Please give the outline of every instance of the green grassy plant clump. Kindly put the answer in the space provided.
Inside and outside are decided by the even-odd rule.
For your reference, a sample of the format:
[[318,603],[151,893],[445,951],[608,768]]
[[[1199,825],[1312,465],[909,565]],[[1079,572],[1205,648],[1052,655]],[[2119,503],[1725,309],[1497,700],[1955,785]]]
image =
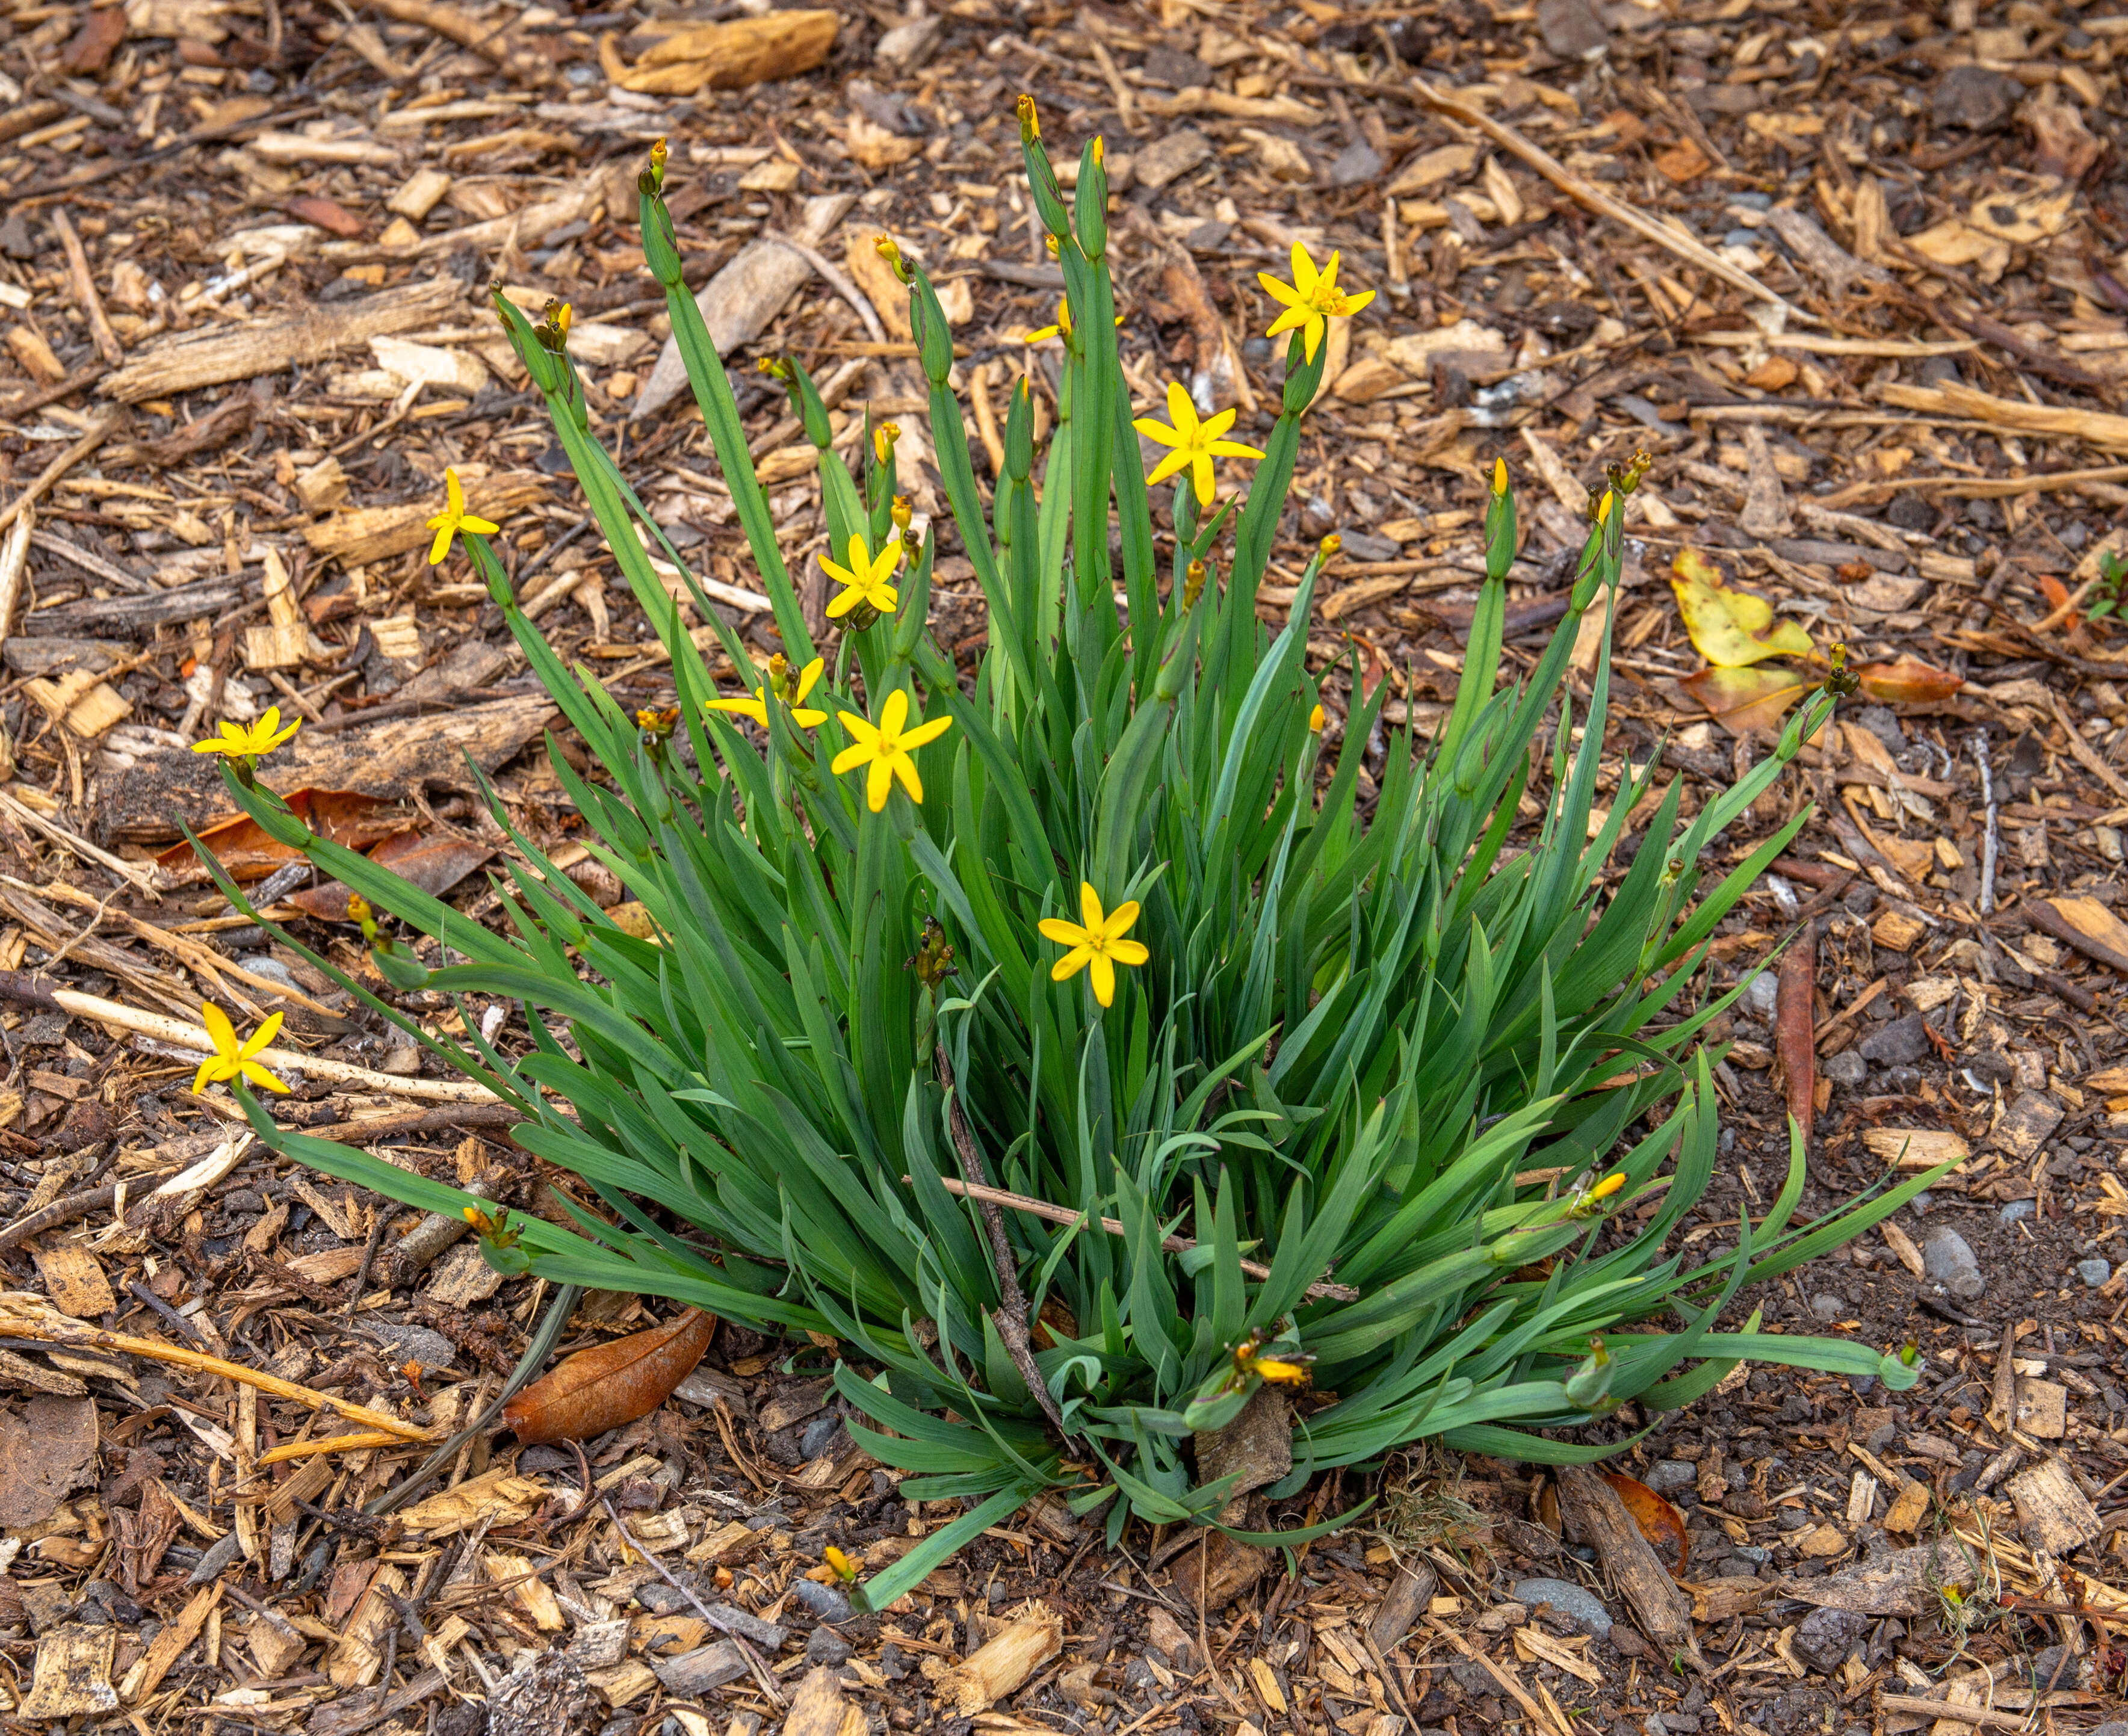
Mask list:
[[[649,913],[649,937],[625,933],[524,837],[498,882],[511,932],[499,935],[306,828],[233,762],[229,787],[249,813],[392,921],[358,911],[390,984],[522,1002],[531,1052],[435,1035],[343,976],[377,1010],[524,1112],[521,1143],[583,1180],[604,1208],[485,1237],[492,1261],[565,1282],[665,1296],[752,1325],[828,1334],[851,1353],[834,1373],[863,1446],[909,1476],[903,1493],[967,1507],[864,1589],[889,1601],[1022,1501],[1051,1487],[1107,1521],[1215,1522],[1233,1478],[1201,1479],[1193,1439],[1227,1424],[1267,1381],[1291,1401],[1294,1468],[1272,1497],[1417,1440],[1553,1463],[1609,1450],[1556,1435],[1624,1405],[1683,1405],[1747,1358],[1912,1383],[1907,1361],[1860,1343],[1717,1327],[1740,1287],[1804,1261],[1894,1210],[1927,1175],[1801,1226],[1802,1146],[1774,1208],[1711,1266],[1664,1250],[1712,1171],[1717,1108],[1698,1033],[1727,1002],[1690,991],[1716,923],[1795,832],[1793,822],[1708,885],[1708,849],[1831,712],[1821,694],[1742,782],[1683,823],[1674,783],[1615,876],[1603,878],[1654,764],[1590,827],[1610,676],[1607,647],[1579,716],[1563,680],[1585,609],[1618,579],[1625,472],[1593,503],[1567,614],[1527,677],[1498,685],[1515,507],[1500,467],[1484,529],[1488,568],[1454,704],[1427,737],[1392,730],[1378,780],[1361,779],[1389,684],[1352,681],[1351,714],[1332,738],[1304,657],[1319,553],[1274,633],[1257,608],[1330,319],[1361,305],[1297,259],[1282,405],[1245,496],[1212,505],[1222,427],[1176,412],[1172,547],[1160,542],[1118,352],[1100,141],[1085,149],[1069,207],[1024,101],[1026,170],[1066,283],[1057,426],[1041,452],[1025,384],[1013,394],[993,499],[981,495],[954,394],[949,330],[925,273],[882,245],[908,281],[943,491],[987,604],[988,641],[969,687],[926,630],[937,530],[911,537],[885,429],[847,467],[805,372],[776,363],[813,443],[842,592],[832,663],[817,652],[775,538],[726,375],[680,272],[658,150],[640,179],[642,237],[785,648],[763,668],[726,627],[591,430],[562,307],[536,325],[495,297],[616,562],[670,651],[677,708],[629,716],[526,621],[479,524],[444,514],[601,777],[553,758],[594,851]],[[338,1145],[273,1128],[253,1102],[254,1122],[277,1149],[411,1204],[457,1215],[471,1198]],[[645,545],[673,566],[753,696],[720,695]],[[1526,794],[1543,808],[1535,842],[1507,847]],[[960,1191],[972,1182],[1027,1198],[1000,1207]]]

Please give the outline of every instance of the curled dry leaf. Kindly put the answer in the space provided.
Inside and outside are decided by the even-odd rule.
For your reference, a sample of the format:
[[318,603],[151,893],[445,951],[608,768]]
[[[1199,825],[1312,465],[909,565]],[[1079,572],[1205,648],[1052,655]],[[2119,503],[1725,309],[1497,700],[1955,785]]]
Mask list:
[[1662,1567],[1675,1579],[1682,1577],[1689,1547],[1684,1517],[1677,1507],[1641,1482],[1623,1473],[1606,1472],[1600,1473],[1616,1494]]
[[[375,797],[357,792],[306,788],[291,793],[285,799],[291,811],[318,835],[351,849],[363,850],[405,828],[403,821],[378,811],[382,805]],[[244,883],[264,878],[287,863],[302,859],[300,852],[273,839],[249,815],[238,814],[202,829],[198,839],[234,879]],[[167,874],[184,883],[205,879],[205,870],[189,841],[165,848],[154,860]]]
[[1781,956],[1778,972],[1775,1019],[1775,1050],[1784,1073],[1787,1109],[1807,1134],[1814,1122],[1816,1085],[1814,1004],[1815,991],[1816,925],[1807,924]]
[[1965,685],[1963,678],[1911,657],[1903,657],[1892,662],[1874,662],[1860,666],[1855,671],[1862,688],[1870,697],[1891,703],[1935,703],[1950,698]]
[[1763,597],[1725,586],[1720,569],[1694,549],[1681,549],[1673,561],[1672,586],[1691,642],[1710,664],[1726,669],[1744,668],[1775,656],[1810,657],[1813,649],[1807,633],[1795,622],[1774,622],[1772,607]]
[[[491,847],[477,842],[447,835],[426,839],[417,832],[402,832],[382,842],[370,853],[372,860],[391,869],[425,892],[439,897],[494,854]],[[289,902],[324,921],[349,922],[349,888],[335,880],[295,894]]]
[[587,1439],[641,1417],[658,1407],[696,1367],[708,1348],[717,1317],[701,1311],[691,1311],[663,1326],[578,1353],[511,1400],[502,1412],[506,1422],[525,1444]]

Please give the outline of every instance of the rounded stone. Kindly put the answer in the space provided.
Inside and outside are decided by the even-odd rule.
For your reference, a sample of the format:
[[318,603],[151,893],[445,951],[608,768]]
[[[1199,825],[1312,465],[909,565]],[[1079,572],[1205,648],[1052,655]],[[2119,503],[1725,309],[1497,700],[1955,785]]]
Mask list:
[[1516,1582],[1511,1591],[1515,1601],[1533,1609],[1539,1604],[1549,1604],[1560,1615],[1571,1621],[1579,1630],[1601,1639],[1608,1636],[1614,1622],[1610,1612],[1594,1594],[1579,1584],[1551,1577],[1536,1577]]

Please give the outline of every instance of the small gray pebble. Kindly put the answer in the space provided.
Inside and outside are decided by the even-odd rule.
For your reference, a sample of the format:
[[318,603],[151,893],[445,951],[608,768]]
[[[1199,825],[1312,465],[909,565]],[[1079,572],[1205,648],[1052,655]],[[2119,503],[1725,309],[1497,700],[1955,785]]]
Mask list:
[[1845,1088],[1859,1087],[1867,1081],[1868,1064],[1858,1052],[1850,1048],[1826,1057],[1819,1065],[1819,1072],[1834,1084]]
[[1932,1231],[1924,1246],[1925,1277],[1957,1298],[1968,1301],[1978,1298],[1984,1292],[1987,1283],[1971,1248],[1961,1236],[1946,1226]]
[[2034,1217],[2036,1210],[2036,1201],[2030,1198],[2010,1201],[2001,1207],[1998,1215],[2000,1222],[2007,1226]]
[[802,1577],[791,1581],[791,1591],[810,1612],[823,1621],[838,1623],[848,1620],[853,1613],[844,1593],[839,1589]]
[[1812,1298],[1809,1305],[1813,1316],[1821,1321],[1830,1322],[1841,1318],[1848,1306],[1843,1298],[1829,1293],[1820,1293]]
[[1651,1467],[1644,1480],[1647,1487],[1659,1493],[1667,1494],[1691,1487],[1697,1482],[1697,1468],[1691,1463],[1679,1459],[1663,1459]]
[[2105,1259],[2090,1258],[2078,1262],[2075,1269],[2078,1275],[2088,1287],[2096,1288],[2106,1283],[2112,1274],[2111,1266]]
[[1515,1601],[1532,1608],[1546,1602],[1562,1615],[1573,1622],[1580,1630],[1601,1639],[1608,1636],[1613,1624],[1611,1614],[1595,1594],[1578,1584],[1555,1578],[1539,1577],[1518,1582],[1512,1589]]
[[805,1652],[806,1659],[810,1663],[836,1667],[848,1661],[853,1652],[852,1645],[831,1627],[824,1624],[814,1629],[808,1639]]

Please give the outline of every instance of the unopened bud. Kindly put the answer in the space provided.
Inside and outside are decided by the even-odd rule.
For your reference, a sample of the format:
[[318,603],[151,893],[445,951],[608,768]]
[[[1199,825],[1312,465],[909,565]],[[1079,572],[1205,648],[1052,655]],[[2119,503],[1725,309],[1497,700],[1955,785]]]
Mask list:
[[1184,605],[1185,608],[1194,607],[1201,595],[1206,581],[1207,572],[1205,563],[1200,559],[1193,559],[1186,568],[1184,591]]
[[907,497],[897,496],[893,498],[891,507],[891,515],[893,522],[900,531],[905,535],[910,531],[913,517],[913,509]]
[[1023,145],[1033,142],[1040,137],[1038,115],[1034,100],[1030,95],[1022,94],[1017,98],[1015,107],[1019,124]]
[[887,422],[881,425],[874,430],[873,444],[876,461],[881,467],[890,462],[900,432],[897,424]]
[[1495,496],[1504,496],[1508,490],[1508,473],[1503,458],[1496,458],[1492,480],[1492,491]]
[[1325,535],[1321,540],[1318,549],[1320,557],[1325,563],[1342,551],[1342,538],[1336,533]]

